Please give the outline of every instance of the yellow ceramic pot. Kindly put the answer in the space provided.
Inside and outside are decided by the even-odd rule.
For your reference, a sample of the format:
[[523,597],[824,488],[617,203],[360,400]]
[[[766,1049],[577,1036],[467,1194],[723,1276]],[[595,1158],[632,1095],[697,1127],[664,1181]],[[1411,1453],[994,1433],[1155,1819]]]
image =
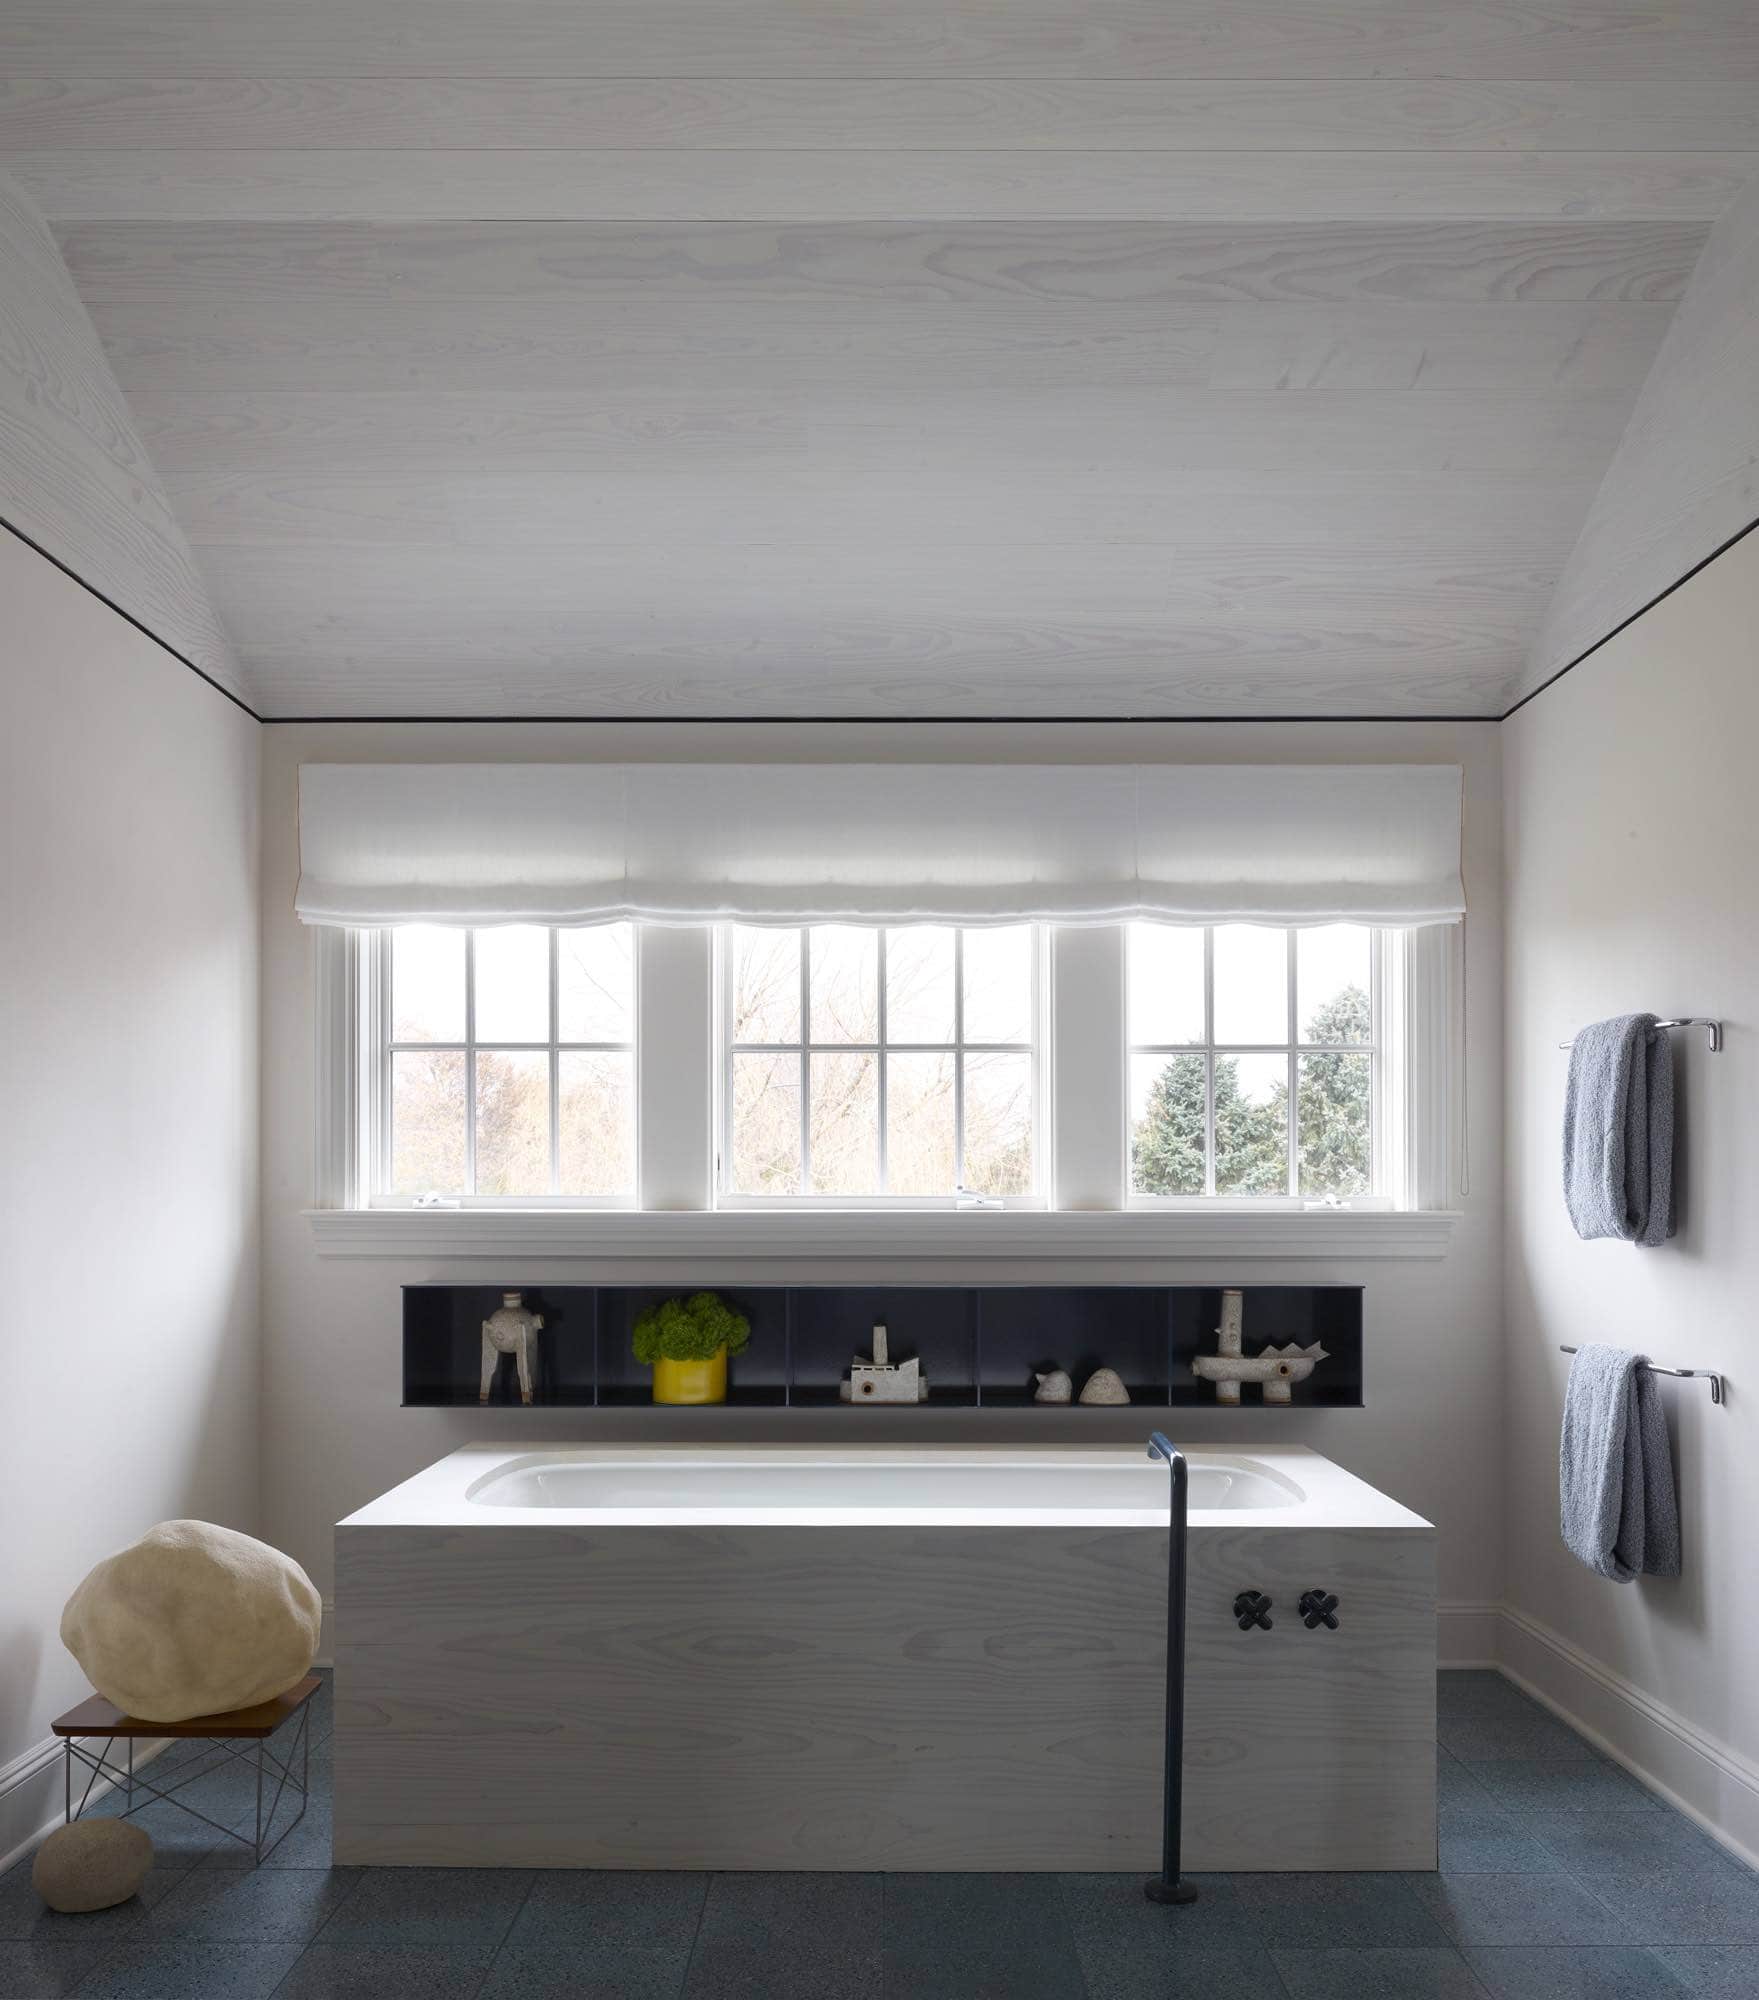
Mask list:
[[657,1404],[696,1405],[725,1402],[727,1379],[727,1355],[724,1343],[713,1357],[705,1360],[660,1358],[653,1364],[653,1401]]

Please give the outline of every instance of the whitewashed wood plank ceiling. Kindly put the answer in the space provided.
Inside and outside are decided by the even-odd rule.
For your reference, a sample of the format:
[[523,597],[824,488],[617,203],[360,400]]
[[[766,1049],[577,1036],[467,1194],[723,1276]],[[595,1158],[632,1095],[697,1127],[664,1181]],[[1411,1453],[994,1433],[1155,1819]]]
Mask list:
[[265,715],[1497,715],[1507,702],[1712,222],[1759,179],[1759,5],[1729,0],[494,0],[0,0],[0,163],[47,216]]

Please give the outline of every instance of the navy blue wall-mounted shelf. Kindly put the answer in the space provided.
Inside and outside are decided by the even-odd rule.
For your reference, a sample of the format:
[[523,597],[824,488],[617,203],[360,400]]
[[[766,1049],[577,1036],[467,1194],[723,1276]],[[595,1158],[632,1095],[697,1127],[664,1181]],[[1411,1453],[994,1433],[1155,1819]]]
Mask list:
[[[1215,1351],[1222,1293],[1218,1287],[1064,1286],[751,1286],[729,1283],[712,1286],[750,1318],[751,1344],[731,1365],[727,1407],[833,1408],[853,1353],[868,1351],[875,1321],[887,1324],[893,1360],[920,1355],[932,1389],[926,1408],[1058,1409],[1033,1401],[1034,1372],[1060,1366],[1080,1385],[1100,1365],[1117,1369],[1136,1404],[1182,1407],[1214,1406],[1214,1388],[1191,1374],[1191,1356]],[[403,1403],[415,1407],[464,1407],[478,1404],[482,1322],[501,1302],[502,1290],[521,1290],[527,1306],[545,1316],[535,1406],[625,1408],[651,1404],[651,1376],[631,1353],[630,1331],[639,1313],[682,1287],[534,1285],[512,1275],[503,1286],[414,1285],[403,1287]],[[1246,1286],[1244,1290],[1244,1349],[1251,1356],[1270,1344],[1323,1342],[1330,1357],[1292,1391],[1296,1407],[1361,1407],[1363,1400],[1363,1289],[1350,1286]],[[501,1361],[491,1402],[519,1405],[510,1359]],[[1247,1385],[1241,1409],[1258,1408],[1259,1391]]]

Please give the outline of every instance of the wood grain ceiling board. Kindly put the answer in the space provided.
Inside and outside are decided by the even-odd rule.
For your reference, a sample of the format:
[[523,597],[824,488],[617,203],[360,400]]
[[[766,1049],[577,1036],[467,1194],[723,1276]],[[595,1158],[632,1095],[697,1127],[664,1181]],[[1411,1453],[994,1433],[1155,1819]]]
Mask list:
[[44,210],[266,714],[1499,714],[1714,221],[1759,181],[1759,7],[1741,0],[857,0],[304,0],[7,0],[0,45],[0,159]]

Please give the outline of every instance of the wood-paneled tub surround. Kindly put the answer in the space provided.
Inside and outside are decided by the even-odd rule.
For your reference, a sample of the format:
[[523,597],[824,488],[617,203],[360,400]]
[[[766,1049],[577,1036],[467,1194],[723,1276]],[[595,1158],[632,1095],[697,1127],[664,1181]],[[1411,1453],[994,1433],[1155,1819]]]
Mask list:
[[[338,1864],[706,1869],[1131,1870],[1158,1866],[1168,1477],[1133,1447],[480,1446],[457,1451],[338,1525],[334,1854]],[[1304,1447],[1192,1451],[1184,1860],[1192,1870],[1428,1869],[1434,1867],[1435,1529],[1419,1517]],[[1335,1597],[1334,1624],[1301,1610],[1311,1591]],[[1238,1601],[1252,1591],[1269,1600],[1266,1625]]]

